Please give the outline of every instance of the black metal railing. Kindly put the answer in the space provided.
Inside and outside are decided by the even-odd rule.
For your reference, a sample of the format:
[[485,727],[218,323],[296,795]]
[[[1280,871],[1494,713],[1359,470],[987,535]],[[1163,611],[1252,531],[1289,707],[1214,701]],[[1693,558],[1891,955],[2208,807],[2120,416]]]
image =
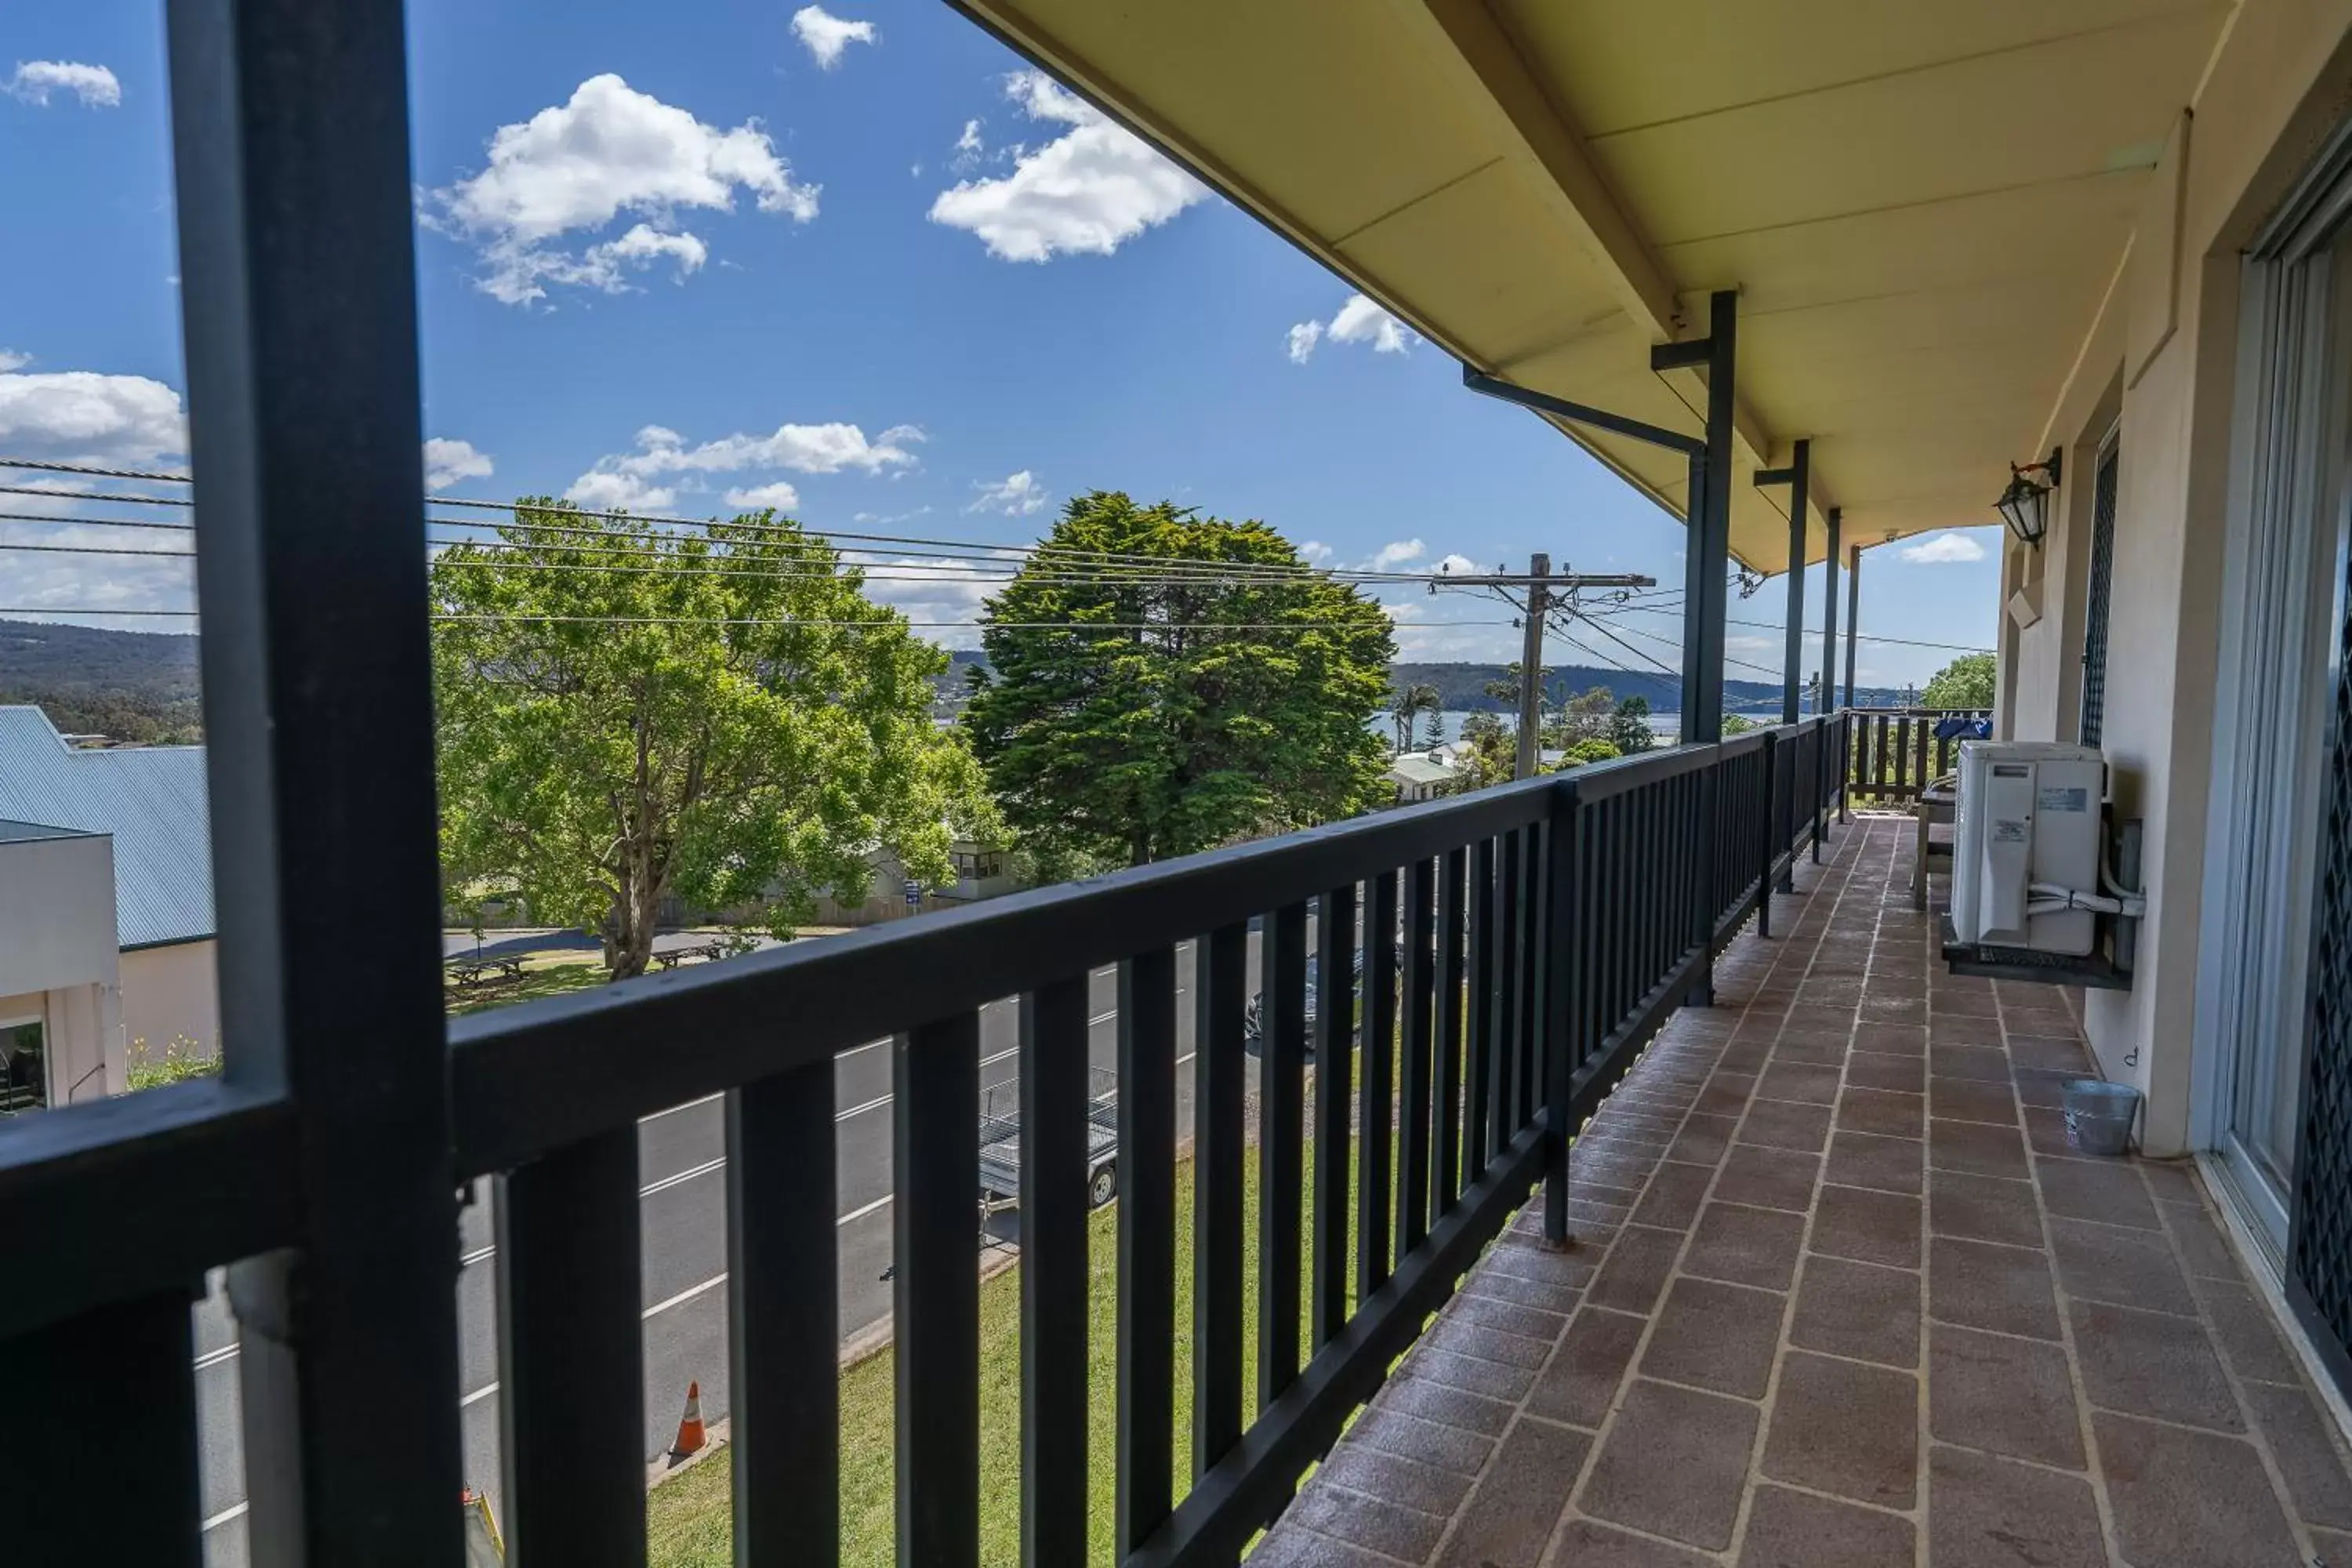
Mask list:
[[[1021,1531],[1027,1562],[1077,1563],[1087,1552],[1088,974],[1116,964],[1120,1129],[1117,1296],[1117,1554],[1128,1564],[1228,1563],[1282,1507],[1486,1246],[1548,1173],[1547,1229],[1564,1237],[1568,1142],[1676,1006],[1708,994],[1712,959],[1829,817],[1843,716],[1588,768],[904,923],[456,1020],[448,1028],[446,1196],[468,1178],[495,1174],[506,1518],[520,1562],[641,1565],[646,1554],[637,1119],[702,1095],[725,1092],[736,1562],[831,1563],[839,1544],[835,1055],[887,1035],[893,1039],[898,1560],[970,1564],[981,1553],[979,1296],[973,1235],[980,1006],[1010,992],[1021,996]],[[0,1331],[11,1363],[38,1369],[10,1398],[60,1394],[109,1411],[110,1465],[47,1465],[32,1539],[98,1542],[102,1561],[198,1560],[187,1298],[205,1268],[289,1247],[353,1243],[305,1230],[298,1152],[308,1134],[302,1102],[197,1083],[35,1118],[0,1136],[0,1205],[17,1217]],[[1252,921],[1261,923],[1265,1002],[1258,1090],[1257,1341],[1244,1352],[1247,963]],[[257,1527],[320,1506],[306,1463],[373,1418],[357,1407],[283,1440],[292,1463],[247,1463]],[[1180,946],[1192,942],[1194,1248],[1189,1283],[1176,1273]],[[368,1319],[379,1339],[329,1319],[294,1328],[302,1354],[398,1359],[415,1325]],[[1192,1485],[1173,1486],[1176,1293],[1191,1290]],[[1321,976],[1364,973],[1362,1007],[1305,1004],[1310,921]],[[205,1194],[161,1225],[155,1194]],[[383,1495],[386,1518],[450,1498]],[[457,1446],[456,1405],[420,1442]],[[1255,1360],[1255,1418],[1243,1423],[1244,1362]],[[36,1425],[11,1402],[0,1434]]]
[[1990,719],[1990,709],[1847,709],[1850,798],[1859,805],[1898,805],[1916,798],[1925,785],[1950,772],[1956,763],[1959,739],[1937,736],[1935,731],[1948,721]]

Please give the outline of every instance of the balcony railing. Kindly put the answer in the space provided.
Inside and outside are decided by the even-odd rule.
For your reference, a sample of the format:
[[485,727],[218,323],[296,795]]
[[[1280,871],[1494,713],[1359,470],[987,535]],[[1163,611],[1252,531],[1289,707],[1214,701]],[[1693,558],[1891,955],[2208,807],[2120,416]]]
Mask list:
[[[973,1248],[979,1007],[1009,993],[1021,996],[1021,1525],[1027,1562],[1080,1563],[1087,1545],[1087,975],[1116,964],[1120,1096],[1116,1542],[1128,1563],[1229,1563],[1283,1505],[1480,1252],[1549,1173],[1548,1232],[1565,1234],[1567,1142],[1675,1008],[1708,991],[1712,958],[1828,819],[1843,715],[1601,765],[944,914],[456,1021],[446,1055],[448,1126],[432,1224],[467,1179],[499,1176],[497,1251],[506,1514],[520,1562],[642,1564],[645,1527],[637,1119],[706,1094],[726,1093],[736,1561],[830,1563],[839,1542],[835,1056],[893,1037],[898,1561],[970,1564],[981,1552],[979,1283]],[[16,1216],[0,1330],[12,1373],[0,1426],[28,1500],[0,1529],[25,1561],[196,1562],[198,1532],[188,1297],[205,1268],[293,1247],[366,1247],[367,1237],[312,1226],[300,1152],[323,1131],[303,1100],[202,1083],[39,1117],[0,1136],[0,1211]],[[388,1414],[354,1405],[286,1432],[247,1397],[248,1487],[256,1561],[295,1561],[306,1509],[375,1509],[395,1540],[404,1513],[456,1499],[337,1484]],[[325,1362],[403,1367],[425,1324],[347,1305],[277,1323],[252,1291],[233,1289],[248,1335],[247,1383]],[[1262,921],[1266,1025],[1259,1078],[1256,1418],[1244,1426],[1247,942]],[[1194,1256],[1191,1280],[1176,1278],[1178,944],[1193,942]],[[1348,974],[1361,948],[1364,1005],[1315,1009],[1312,1157],[1307,1159],[1306,963],[1310,909],[1321,975]],[[1173,1495],[1174,1305],[1191,1290],[1193,1480]],[[48,1401],[105,1412],[105,1464],[44,1430]],[[405,1433],[455,1470],[457,1411]],[[396,1191],[367,1197],[380,1219],[400,1221]]]
[[1843,710],[1849,723],[1850,795],[1857,804],[1898,805],[1916,799],[1926,785],[1953,770],[1957,760],[1958,739],[1935,733],[1948,720],[1989,720],[1992,711],[1981,709],[1857,708]]

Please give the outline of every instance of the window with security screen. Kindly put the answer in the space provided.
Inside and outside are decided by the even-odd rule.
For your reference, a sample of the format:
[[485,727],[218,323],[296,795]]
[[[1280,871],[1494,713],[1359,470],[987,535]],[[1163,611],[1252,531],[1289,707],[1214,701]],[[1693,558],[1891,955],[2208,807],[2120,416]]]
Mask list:
[[2110,444],[2100,454],[2095,476],[2093,533],[2086,615],[2079,739],[2084,745],[2098,746],[2102,741],[2117,487],[2119,445]]

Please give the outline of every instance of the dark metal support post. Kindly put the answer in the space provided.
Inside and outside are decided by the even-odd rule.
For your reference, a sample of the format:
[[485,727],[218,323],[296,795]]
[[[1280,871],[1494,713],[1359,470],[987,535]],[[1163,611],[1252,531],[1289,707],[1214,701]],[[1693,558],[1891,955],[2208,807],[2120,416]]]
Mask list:
[[[205,499],[195,533],[221,1006],[228,1087],[291,1099],[301,1121],[290,1178],[304,1247],[235,1268],[251,1557],[258,1564],[408,1565],[458,1561],[461,1544],[454,1180],[438,930],[440,900],[425,572],[405,35],[399,4],[322,7],[307,0],[176,0],[166,8],[193,468]],[[351,919],[310,919],[322,901]]]
[[[1709,299],[1709,335],[1702,343],[1684,342],[1654,346],[1652,365],[1658,370],[1705,363],[1709,381],[1704,454],[1692,457],[1688,484],[1680,739],[1684,744],[1720,742],[1722,736],[1725,637],[1727,608],[1728,531],[1736,410],[1735,381],[1738,294],[1721,289]],[[1718,782],[1717,770],[1708,770],[1701,804],[1697,849],[1703,864],[1714,863]],[[1712,958],[1703,963],[1687,997],[1690,1005],[1713,1005]],[[1696,936],[1703,952],[1713,952],[1712,912]]]
[[1789,536],[1787,568],[1782,724],[1793,724],[1801,717],[1803,611],[1809,506],[1810,440],[1795,441],[1791,463],[1787,468],[1757,470],[1753,480],[1759,487],[1784,483],[1790,486]]
[[1862,545],[1856,544],[1850,548],[1848,562],[1848,596],[1845,637],[1845,658],[1844,661],[1845,705],[1852,708],[1855,702],[1855,654],[1858,627],[1858,611]]
[[1832,506],[1825,510],[1826,545],[1825,549],[1823,615],[1823,642],[1820,678],[1821,710],[1825,713],[1834,711],[1838,707],[1835,665],[1838,633],[1838,589],[1843,509]]

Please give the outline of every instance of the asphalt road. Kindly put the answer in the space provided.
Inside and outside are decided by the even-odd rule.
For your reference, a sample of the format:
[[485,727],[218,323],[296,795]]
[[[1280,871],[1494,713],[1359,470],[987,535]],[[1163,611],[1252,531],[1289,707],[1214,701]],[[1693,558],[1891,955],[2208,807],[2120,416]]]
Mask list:
[[[640,1122],[646,1453],[649,1459],[669,1447],[688,1380],[699,1380],[705,1420],[716,1420],[729,1412],[723,1107],[716,1096],[651,1116]],[[837,1201],[842,1333],[845,1338],[888,1315],[892,1288],[881,1279],[892,1251],[891,1058],[887,1039],[844,1052],[836,1060]],[[206,1562],[219,1568],[242,1568],[246,1562],[236,1326],[216,1287],[195,1310],[196,1370]],[[458,1218],[462,1265],[457,1291],[466,1482],[499,1500],[499,1424],[491,1184],[484,1183]],[[1017,1073],[1018,1000],[1009,998],[985,1005],[981,1014],[980,1074],[984,1087]],[[1192,943],[1179,951],[1177,1117],[1180,1138],[1190,1133],[1192,1117]],[[1091,975],[1091,1060],[1108,1068],[1116,1064],[1116,980],[1107,968]],[[1251,991],[1258,984],[1258,934],[1252,931],[1247,962]],[[453,940],[453,952],[472,949],[469,936]]]

